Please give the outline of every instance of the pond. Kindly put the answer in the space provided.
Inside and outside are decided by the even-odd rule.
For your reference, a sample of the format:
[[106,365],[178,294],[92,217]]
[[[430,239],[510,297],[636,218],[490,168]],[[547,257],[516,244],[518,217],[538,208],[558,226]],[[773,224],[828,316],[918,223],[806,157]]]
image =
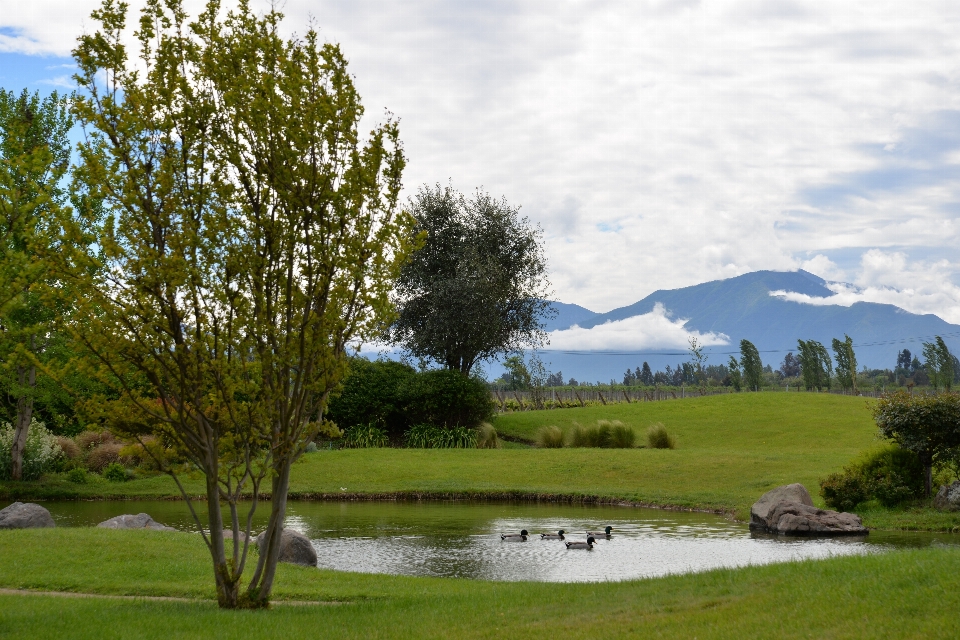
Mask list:
[[[803,559],[880,552],[906,547],[960,544],[960,535],[902,532],[873,532],[864,538],[788,538],[750,534],[746,524],[732,522],[718,515],[626,507],[512,503],[430,502],[290,502],[285,526],[302,532],[314,541],[321,567],[345,571],[426,576],[440,576],[509,581],[592,582],[640,578]],[[194,529],[185,503],[170,501],[127,501],[119,502],[44,502],[59,526],[93,526],[117,514],[147,512],[159,522],[188,532]],[[560,540],[540,540],[539,533],[565,529],[567,540],[585,540],[585,530],[601,529],[608,524],[613,527],[612,538],[599,540],[592,550],[568,550]],[[501,542],[500,533],[517,533],[523,528],[533,534],[527,542]],[[259,510],[254,530],[262,529],[268,514],[266,505]]]

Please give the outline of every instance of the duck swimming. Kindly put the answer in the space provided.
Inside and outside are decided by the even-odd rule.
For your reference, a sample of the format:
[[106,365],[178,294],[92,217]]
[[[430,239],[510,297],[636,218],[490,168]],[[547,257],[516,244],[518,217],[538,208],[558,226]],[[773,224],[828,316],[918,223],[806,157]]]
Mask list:
[[579,541],[575,542],[571,542],[569,541],[565,543],[567,549],[592,549],[595,542],[595,538],[592,535],[587,538],[588,539],[584,542]]
[[543,540],[547,539],[554,540],[565,540],[564,535],[565,531],[562,529],[560,529],[557,534],[551,534],[541,533],[541,539]]
[[613,529],[613,526],[606,526],[603,531],[588,531],[585,533],[589,536],[609,538]]
[[525,528],[518,534],[501,534],[501,541],[527,541],[528,532]]

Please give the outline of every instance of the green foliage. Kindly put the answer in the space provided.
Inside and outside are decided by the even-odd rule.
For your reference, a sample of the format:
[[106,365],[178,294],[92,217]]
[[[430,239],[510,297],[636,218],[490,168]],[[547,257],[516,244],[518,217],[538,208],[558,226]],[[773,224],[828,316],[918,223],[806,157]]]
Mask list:
[[537,433],[536,438],[536,444],[541,448],[562,448],[564,445],[564,436],[562,431],[556,426],[551,425],[540,428]]
[[427,424],[420,424],[412,427],[407,431],[404,437],[407,446],[412,448],[453,449],[477,448],[478,431],[472,428],[460,426],[440,427]]
[[[45,473],[53,471],[58,461],[62,456],[62,451],[55,435],[48,431],[43,423],[33,420],[29,425],[23,457],[22,480],[37,480]],[[0,423],[0,480],[7,480],[11,479],[12,466],[10,452],[14,440],[15,430],[10,423]]]
[[864,455],[861,459],[846,467],[840,472],[829,475],[821,483],[821,495],[828,506],[843,511],[851,511],[867,500],[875,499],[886,507],[893,507],[921,496],[924,490],[924,469],[915,453],[893,445],[889,445]]
[[836,360],[836,375],[842,389],[852,389],[855,394],[857,390],[857,362],[853,347],[853,340],[847,335],[845,335],[845,341],[841,341],[835,338],[833,339],[832,344]]
[[737,392],[741,391],[743,383],[742,376],[739,363],[735,357],[731,355],[727,367],[728,367],[731,383],[734,388]]
[[70,482],[76,484],[85,484],[88,482],[87,471],[83,468],[77,467],[70,470],[66,473],[66,479]]
[[371,424],[365,425],[355,425],[345,430],[344,441],[344,445],[349,448],[378,448],[387,446],[388,442],[388,436],[386,431]]
[[545,338],[541,318],[548,312],[546,263],[542,243],[542,232],[520,216],[517,208],[480,191],[470,200],[451,188],[423,186],[410,202],[410,210],[416,221],[410,237],[424,239],[424,244],[401,269],[396,285],[399,316],[390,329],[390,338],[414,357],[434,362],[467,375],[477,362],[507,353],[541,345]]
[[428,370],[409,377],[401,391],[407,423],[411,425],[424,424],[448,427],[461,426],[474,428],[493,417],[495,410],[495,404],[490,395],[489,389],[484,381],[477,378],[467,376],[455,370]]
[[617,420],[598,420],[595,425],[584,427],[575,423],[570,436],[570,447],[621,448],[630,448],[634,446],[635,434],[632,429]]
[[821,342],[810,340],[798,340],[799,359],[804,383],[806,389],[829,390],[831,385],[832,362],[826,349]]
[[360,357],[350,358],[349,367],[340,392],[330,403],[326,417],[342,427],[373,423],[386,429],[389,434],[400,435],[408,426],[404,393],[409,381],[418,374],[408,365],[391,361],[370,361]]
[[649,427],[646,435],[647,447],[653,449],[676,449],[676,444],[675,438],[668,433],[665,427],[662,423],[655,423]]
[[507,389],[517,391],[529,389],[531,382],[531,376],[522,355],[512,355],[504,360],[503,364],[505,371],[501,378],[504,384]]
[[477,430],[477,440],[476,447],[482,449],[500,449],[502,445],[495,428],[489,422],[483,422]]
[[882,436],[896,443],[902,448],[914,452],[925,469],[925,493],[930,494],[932,487],[932,466],[951,458],[960,447],[960,394],[948,393],[933,394],[900,392],[881,396],[874,409],[873,415]]
[[611,426],[610,439],[610,448],[633,448],[636,441],[636,434],[633,429],[615,421]]
[[749,390],[758,391],[763,383],[763,365],[758,350],[752,343],[745,339],[740,342],[740,366],[742,370],[742,382]]
[[101,473],[104,479],[114,482],[123,482],[129,479],[127,471],[123,465],[118,462],[112,462],[104,467]]
[[955,359],[940,336],[936,336],[935,342],[931,343],[923,342],[924,368],[930,379],[930,383],[938,390],[950,391],[954,380],[955,373],[954,369]]

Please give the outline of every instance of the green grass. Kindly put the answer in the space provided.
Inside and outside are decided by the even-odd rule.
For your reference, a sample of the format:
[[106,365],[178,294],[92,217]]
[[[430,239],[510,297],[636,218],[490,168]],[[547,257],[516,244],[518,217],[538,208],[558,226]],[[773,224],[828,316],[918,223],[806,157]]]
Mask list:
[[186,534],[86,529],[0,531],[0,587],[74,591],[106,594],[196,597],[207,601],[194,603],[65,598],[29,595],[0,595],[0,637],[61,638],[329,637],[334,638],[537,638],[636,637],[721,638],[764,637],[793,638],[956,637],[960,631],[960,549],[937,548],[756,567],[646,580],[586,585],[511,583],[342,573],[280,565],[275,599],[343,603],[335,606],[280,606],[261,612],[220,612],[213,603],[209,560],[199,538]]
[[[868,399],[816,393],[745,393],[680,400],[507,414],[494,421],[498,431],[513,439],[534,441],[539,428],[549,425],[571,430],[574,422],[594,425],[598,419],[617,420],[634,429],[643,443],[648,426],[659,421],[678,442],[675,450],[629,449],[537,449],[507,441],[501,450],[360,449],[319,452],[307,455],[294,469],[290,491],[292,499],[362,495],[388,497],[398,494],[421,497],[553,498],[591,498],[732,512],[742,519],[748,516],[750,506],[765,490],[792,482],[804,483],[820,506],[819,481],[878,443]],[[97,482],[79,486],[58,478],[42,483],[0,483],[0,499],[36,498],[158,498],[179,496],[172,482],[163,476],[122,483]],[[960,514],[941,514],[930,509],[872,510],[864,514],[867,527],[960,529]],[[202,495],[202,485],[198,477],[185,481],[191,494]]]

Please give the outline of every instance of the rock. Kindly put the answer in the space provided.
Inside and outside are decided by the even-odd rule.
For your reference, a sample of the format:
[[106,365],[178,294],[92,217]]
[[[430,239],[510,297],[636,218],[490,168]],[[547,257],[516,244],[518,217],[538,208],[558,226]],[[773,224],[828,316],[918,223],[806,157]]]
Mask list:
[[813,504],[809,494],[803,485],[793,484],[774,489],[766,493],[752,506],[750,528],[752,530],[784,535],[865,535],[869,532],[862,524],[861,518],[855,514],[818,509]]
[[136,515],[124,514],[107,520],[97,525],[98,528],[119,529],[145,529],[157,531],[177,531],[177,529],[160,524],[153,520],[152,517],[145,513],[141,513]]
[[[233,531],[230,529],[223,529],[223,538],[226,542],[226,540],[233,540]],[[241,543],[247,539],[247,534],[240,530],[238,533]]]
[[0,511],[0,529],[50,528],[56,527],[54,521],[49,511],[38,504],[15,502]]
[[[283,529],[281,535],[279,555],[278,561],[307,566],[317,566],[317,554],[309,538],[293,530]],[[257,536],[256,544],[262,547],[266,531]]]
[[933,504],[936,509],[943,511],[956,511],[960,510],[960,481],[956,481],[949,485],[943,485],[935,496]]
[[864,535],[869,532],[862,524],[861,518],[855,514],[824,510],[796,502],[781,501],[775,505],[768,518],[769,524],[767,528],[769,532],[785,535]]
[[769,528],[768,518],[770,510],[777,504],[781,502],[795,502],[812,507],[813,503],[809,493],[802,484],[796,483],[778,487],[767,492],[752,506],[750,528],[754,529],[765,530]]

